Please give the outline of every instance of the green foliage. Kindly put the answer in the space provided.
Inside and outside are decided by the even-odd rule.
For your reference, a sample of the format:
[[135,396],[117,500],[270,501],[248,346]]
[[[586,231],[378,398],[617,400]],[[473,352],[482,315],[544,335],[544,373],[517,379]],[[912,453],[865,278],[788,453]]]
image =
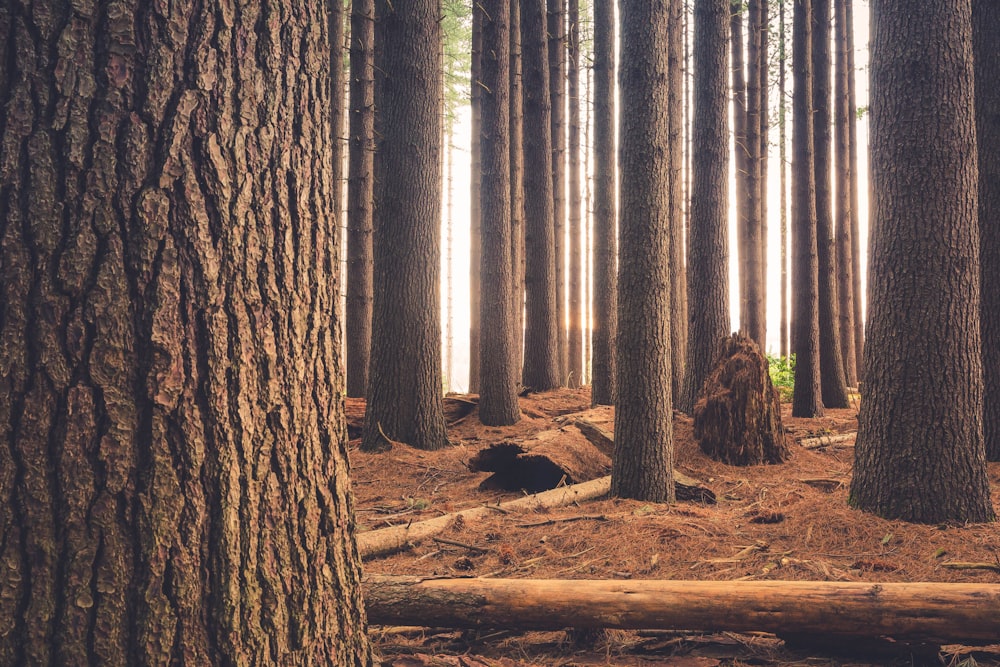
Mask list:
[[772,382],[779,392],[782,401],[791,401],[794,390],[795,354],[787,358],[776,355],[768,354],[767,357],[769,368],[769,372]]
[[470,91],[472,12],[472,6],[470,0],[444,0],[442,4],[442,21],[444,66],[444,100],[446,123],[450,126],[455,122],[458,109],[469,103]]

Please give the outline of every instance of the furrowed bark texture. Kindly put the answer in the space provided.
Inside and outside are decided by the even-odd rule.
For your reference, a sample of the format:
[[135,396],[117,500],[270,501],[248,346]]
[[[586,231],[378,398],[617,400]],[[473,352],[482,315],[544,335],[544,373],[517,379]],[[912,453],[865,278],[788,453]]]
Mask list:
[[761,109],[760,52],[761,48],[760,9],[761,0],[750,0],[747,7],[747,48],[746,52],[747,70],[746,86],[744,90],[744,144],[736,149],[745,163],[745,196],[745,216],[742,220],[741,240],[743,244],[740,251],[745,251],[745,257],[741,256],[741,261],[746,267],[746,293],[747,317],[741,328],[757,342],[761,349],[766,349],[766,321],[763,298],[763,286],[765,279],[762,264],[761,207],[760,114]]
[[852,28],[847,31],[847,65],[849,72],[848,84],[849,126],[850,144],[849,148],[850,162],[853,167],[850,178],[853,287],[854,301],[855,348],[857,372],[860,381],[864,376],[863,352],[865,337],[863,306],[865,302],[865,295],[861,288],[861,246],[858,171],[857,107],[856,96],[856,71],[855,67],[853,17],[853,0],[846,0],[845,23]]
[[670,216],[674,223],[671,228],[670,257],[672,270],[671,281],[671,335],[672,395],[680,398],[683,388],[687,347],[687,284],[684,254],[684,206],[683,169],[684,149],[683,134],[684,112],[683,87],[684,47],[683,40],[684,4],[682,0],[671,2],[668,28],[669,38],[669,60],[668,119],[670,142],[670,169],[669,190]]
[[350,71],[349,94],[350,99],[347,216],[347,284],[346,317],[347,395],[351,397],[364,397],[366,393],[371,335],[372,301],[372,203],[374,142],[373,61],[374,35],[374,0],[353,0],[351,7]]
[[366,416],[362,447],[368,451],[386,447],[386,438],[431,451],[448,444],[443,413],[440,310],[441,131],[441,31],[436,0],[416,0],[404,3],[376,0],[375,61],[376,149],[374,165],[374,281],[373,330]]
[[241,8],[209,0],[201,3],[53,2],[0,6],[0,430],[0,665],[307,664],[370,665],[352,523],[339,380],[330,103],[329,6],[325,3],[263,2]]
[[813,99],[816,230],[817,246],[821,390],[824,407],[845,408],[849,405],[839,331],[839,308],[837,290],[836,246],[834,237],[831,180],[832,154],[831,120],[831,0],[812,0],[814,17],[812,47],[813,69]]
[[690,414],[703,384],[717,357],[719,342],[730,334],[728,275],[728,183],[727,56],[728,29],[730,5],[729,0],[695,0],[693,57],[694,77],[692,143],[699,148],[692,157],[692,167],[688,248],[688,344],[684,391],[676,407]]
[[1000,462],[1000,51],[997,47],[997,37],[1000,33],[1000,4],[981,0],[973,0],[973,34],[975,54],[975,85],[979,171],[979,213],[981,240],[982,343],[984,374],[984,430],[985,446],[988,460]]
[[979,226],[977,222],[977,171],[971,0],[928,4],[880,0],[872,3],[871,167],[873,190],[870,302],[864,400],[862,404],[851,493],[851,504],[884,517],[930,523],[949,521],[986,521],[994,518],[986,472],[982,425],[983,377],[980,348]]
[[847,386],[857,387],[858,379],[856,357],[854,314],[852,213],[850,191],[851,174],[855,168],[850,159],[850,117],[852,113],[849,102],[848,89],[849,75],[847,49],[847,31],[854,28],[846,23],[846,0],[835,0],[835,32],[836,58],[834,99],[836,164],[835,183],[837,292],[839,309],[838,316],[839,335],[842,345],[842,356]]
[[615,399],[616,368],[614,343],[617,333],[617,227],[615,137],[615,29],[613,0],[594,0],[594,230],[593,263],[592,400],[595,405],[612,405]]
[[551,122],[551,137],[553,197],[556,309],[558,345],[558,358],[559,386],[565,386],[568,372],[568,342],[566,320],[566,150],[566,27],[565,5],[567,0],[547,0],[547,37]]
[[523,385],[541,391],[559,387],[558,346],[556,303],[555,251],[552,192],[551,113],[549,95],[549,74],[545,23],[545,0],[521,0],[523,131],[524,182],[532,185],[525,189],[525,324]]
[[670,244],[671,224],[669,200],[669,131],[666,115],[668,107],[668,2],[661,0],[623,0],[620,5],[621,29],[628,39],[623,42],[619,82],[622,98],[630,101],[620,115],[621,214],[620,231],[622,262],[619,268],[619,287],[617,352],[618,392],[616,403],[615,438],[617,445],[613,457],[612,496],[671,503],[675,498],[672,476],[672,412],[670,338]]
[[514,315],[514,362],[513,371],[515,384],[521,382],[523,362],[524,318],[525,227],[524,206],[523,122],[522,107],[523,103],[521,63],[520,0],[510,0],[510,97],[509,101],[510,127],[510,167],[512,238],[512,265],[514,273],[513,311]]
[[569,158],[569,245],[568,284],[569,290],[568,365],[567,382],[569,387],[575,388],[583,384],[584,357],[583,352],[583,302],[582,298],[583,276],[582,249],[583,240],[582,193],[580,154],[581,123],[580,114],[580,61],[579,0],[568,0],[568,51],[567,66],[568,76],[569,138],[568,142]]
[[793,287],[792,330],[792,352],[796,355],[795,388],[793,399],[793,417],[811,417],[823,415],[820,376],[818,297],[818,273],[813,129],[811,56],[812,50],[812,0],[793,0],[793,154],[791,215],[793,232],[792,241],[792,283]]
[[787,101],[786,73],[787,69],[786,34],[786,19],[785,0],[779,0],[779,100],[778,115],[779,137],[779,177],[780,189],[779,202],[780,212],[779,217],[780,233],[780,321],[779,354],[786,358],[790,356],[789,332],[788,262],[788,198],[786,157],[787,153],[787,125],[786,121]]
[[482,277],[481,321],[490,323],[481,334],[481,383],[479,417],[483,424],[498,426],[514,424],[521,418],[514,375],[513,286],[512,259],[509,118],[509,0],[480,0],[483,13],[481,74],[483,82],[481,101],[482,125],[481,145],[483,178],[481,191],[482,231]]

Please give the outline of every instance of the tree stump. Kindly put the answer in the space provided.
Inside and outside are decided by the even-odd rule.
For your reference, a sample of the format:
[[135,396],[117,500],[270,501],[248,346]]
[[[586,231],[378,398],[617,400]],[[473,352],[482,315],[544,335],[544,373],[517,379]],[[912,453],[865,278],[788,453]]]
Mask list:
[[735,333],[721,341],[719,359],[706,379],[694,409],[694,436],[702,450],[713,459],[732,465],[747,465],[782,463],[789,455],[780,415],[780,401],[769,375],[767,361],[755,342],[742,333]]

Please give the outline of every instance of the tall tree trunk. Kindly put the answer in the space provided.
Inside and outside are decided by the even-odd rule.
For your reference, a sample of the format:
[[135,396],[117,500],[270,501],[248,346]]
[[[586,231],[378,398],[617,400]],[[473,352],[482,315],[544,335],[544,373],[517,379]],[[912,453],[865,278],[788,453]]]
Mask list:
[[762,288],[765,278],[762,268],[761,203],[761,70],[766,68],[766,63],[762,63],[761,50],[762,41],[760,8],[763,0],[748,0],[747,44],[747,75],[745,94],[746,115],[744,129],[744,144],[741,151],[746,171],[744,178],[746,202],[744,208],[745,215],[741,217],[741,263],[745,265],[746,275],[746,295],[747,317],[740,326],[757,342],[761,350],[766,350],[766,324]]
[[764,343],[761,350],[766,354],[768,275],[768,228],[768,179],[770,119],[769,96],[769,76],[771,64],[769,50],[770,14],[769,5],[771,0],[762,0],[758,6],[761,41],[758,72],[760,79],[759,93],[761,98],[758,118],[759,124],[759,190],[760,268],[761,277],[760,288],[760,309]]
[[524,181],[533,185],[525,190],[525,287],[526,297],[523,384],[537,391],[548,390],[559,386],[558,331],[556,313],[555,245],[552,190],[551,117],[545,0],[521,0],[521,17]]
[[481,320],[491,324],[482,331],[481,360],[481,394],[478,413],[483,424],[497,426],[514,424],[521,418],[514,374],[513,286],[510,171],[509,106],[510,71],[509,0],[480,0],[483,12],[481,73],[483,82],[481,147],[483,163],[482,200],[482,276]]
[[729,305],[728,190],[727,51],[730,0],[694,0],[692,144],[699,148],[692,158],[692,170],[688,248],[688,346],[684,394],[678,402],[678,408],[690,414],[706,377],[715,363],[720,343],[730,332]]
[[481,116],[481,103],[483,91],[481,78],[482,40],[482,24],[484,19],[481,2],[472,2],[472,11],[470,94],[471,118],[470,237],[470,311],[469,393],[478,393],[480,389],[481,307],[482,272],[482,222],[481,199],[482,163],[480,138],[482,133]]
[[788,223],[787,142],[786,125],[787,107],[786,96],[787,92],[786,71],[787,60],[786,43],[786,17],[785,0],[779,0],[779,101],[778,114],[779,136],[779,170],[780,192],[779,198],[780,216],[780,336],[779,341],[780,355],[786,358],[790,358],[789,325],[788,266]]
[[839,311],[836,284],[837,267],[832,212],[831,171],[831,56],[830,48],[831,34],[831,0],[812,0],[814,37],[812,41],[814,144],[816,199],[816,232],[817,236],[821,390],[824,406],[832,408],[845,408],[849,405],[839,333]]
[[455,317],[453,260],[454,256],[454,155],[455,151],[453,126],[446,121],[444,141],[446,183],[445,187],[446,199],[445,225],[446,235],[444,256],[445,278],[445,304],[443,322],[445,337],[443,366],[445,391],[451,391],[455,385],[454,370],[454,323]]
[[551,114],[551,135],[553,198],[556,299],[556,314],[558,345],[559,386],[566,386],[568,371],[568,337],[566,321],[567,272],[566,259],[566,155],[567,151],[566,126],[566,0],[547,0],[548,56]]
[[[593,220],[593,177],[590,169],[593,151],[591,140],[593,136],[593,66],[586,69],[585,117],[584,122],[583,151],[583,174],[585,185],[583,204],[583,228],[585,236],[583,252],[584,279],[583,300],[584,305],[583,332],[584,345],[583,364],[583,384],[592,385],[593,333],[593,237],[594,233]],[[585,40],[593,45],[593,27]],[[588,60],[593,64],[593,50]],[[588,24],[593,26],[592,17]]]
[[342,410],[332,163],[337,157],[331,131],[330,20],[342,20],[338,5],[298,1],[246,7],[234,15],[224,3],[210,1],[173,7],[169,22],[156,3],[139,1],[119,18],[80,3],[48,2],[31,11],[0,7],[0,300],[0,616],[0,665],[287,664],[371,665],[353,531]]
[[609,405],[614,403],[616,394],[615,341],[617,334],[617,222],[615,152],[615,41],[614,0],[594,0],[594,180],[593,325],[592,400],[595,405]]
[[850,74],[847,65],[847,31],[853,28],[846,23],[845,0],[835,0],[835,26],[836,61],[834,98],[836,161],[836,237],[837,291],[839,302],[839,332],[842,348],[846,384],[857,387],[857,372],[855,342],[853,272],[850,187],[851,173],[854,167],[850,160],[850,148],[849,125],[851,112],[848,95],[847,85]]
[[523,140],[522,107],[523,103],[521,61],[520,10],[520,0],[510,0],[510,108],[510,166],[512,241],[512,266],[514,274],[513,310],[514,316],[513,374],[516,384],[521,382],[523,362],[525,279],[525,247]]
[[850,496],[852,505],[887,518],[929,523],[991,521],[994,517],[987,476],[982,424],[983,370],[981,361],[979,240],[971,0],[942,3],[914,3],[901,0],[875,0],[872,4],[871,115],[872,233],[865,387]]
[[672,272],[671,287],[671,340],[672,396],[679,398],[683,389],[687,340],[687,285],[684,254],[684,234],[683,177],[684,151],[683,130],[684,112],[683,105],[684,9],[682,0],[671,0],[668,19],[669,44],[668,103],[669,151],[670,168],[669,177],[669,191],[670,219],[675,223],[671,226],[670,255]]
[[387,447],[387,440],[402,441],[420,449],[431,450],[448,445],[442,402],[441,325],[440,310],[440,236],[442,176],[440,117],[441,113],[441,31],[436,0],[414,0],[405,3],[377,0],[375,42],[375,126],[376,148],[374,166],[374,289],[372,346],[367,401],[362,448],[369,451]]
[[981,240],[982,343],[984,378],[984,432],[986,453],[989,461],[1000,461],[1000,52],[997,48],[997,37],[1000,33],[1000,4],[981,0],[972,0],[975,67],[975,89],[979,167],[979,213]]
[[349,96],[350,100],[347,214],[347,282],[346,317],[347,395],[351,397],[362,397],[366,394],[371,334],[372,300],[372,181],[374,147],[373,128],[374,123],[373,84],[374,0],[353,0],[351,7],[351,32]]
[[615,406],[615,437],[617,444],[613,454],[611,494],[615,496],[658,502],[672,502],[675,497],[673,480],[670,312],[671,289],[670,254],[671,226],[679,222],[670,219],[669,184],[668,69],[668,3],[643,0],[620,0],[621,34],[629,36],[621,45],[622,60],[619,77],[622,98],[631,102],[620,113],[621,219],[621,255],[628,260],[621,263],[619,274],[619,328],[617,340],[618,395]]
[[750,268],[757,265],[750,256],[749,237],[750,202],[749,179],[750,162],[747,141],[747,95],[745,69],[745,53],[743,43],[743,0],[730,0],[730,50],[733,121],[733,144],[735,171],[735,200],[740,300],[740,329],[749,333],[749,327],[756,324],[755,313],[751,304]]
[[858,171],[857,106],[856,97],[856,76],[854,46],[853,0],[846,0],[845,22],[851,28],[847,33],[848,94],[850,113],[849,121],[850,151],[849,161],[853,167],[850,178],[851,201],[852,269],[854,300],[855,347],[857,372],[860,382],[864,375],[863,351],[865,339],[863,305],[865,296],[861,287],[860,209],[859,198]]
[[568,0],[568,62],[569,138],[569,297],[568,359],[568,386],[575,388],[583,385],[583,317],[582,298],[583,276],[582,252],[583,230],[580,152],[580,59],[579,0]]
[[795,382],[792,415],[798,417],[815,417],[824,414],[820,382],[820,366],[816,197],[812,102],[813,98],[812,51],[812,0],[794,0],[793,25],[793,155],[792,200],[793,250],[792,281],[794,285],[792,319],[792,352],[796,355]]

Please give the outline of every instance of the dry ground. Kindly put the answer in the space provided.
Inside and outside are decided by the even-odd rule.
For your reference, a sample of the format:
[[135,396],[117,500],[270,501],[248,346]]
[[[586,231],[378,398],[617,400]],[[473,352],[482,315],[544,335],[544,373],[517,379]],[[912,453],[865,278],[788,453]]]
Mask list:
[[[428,539],[401,553],[366,561],[367,574],[426,574],[520,578],[749,579],[863,581],[1000,582],[1000,529],[997,525],[927,526],[882,520],[847,507],[847,496],[854,451],[849,443],[812,451],[792,443],[792,459],[781,465],[738,468],[714,462],[703,455],[692,438],[690,419],[678,414],[674,423],[676,468],[714,490],[719,502],[712,506],[683,502],[671,506],[604,498],[577,506],[495,515],[483,521],[454,526],[439,537],[477,547],[473,550]],[[475,632],[440,629],[374,627],[371,634],[387,665],[517,666],[528,665],[768,665],[887,664],[1000,665],[1000,647],[902,646],[890,642],[850,646],[854,654],[836,654],[841,647],[793,647],[773,635],[609,632],[591,636],[547,632],[517,633],[499,629]],[[438,452],[421,452],[399,444],[387,453],[365,454],[351,446],[352,477],[359,530],[369,530],[427,518],[519,495],[478,489],[487,474],[470,472],[466,463],[482,448],[505,439],[523,439],[542,430],[559,428],[566,415],[590,408],[589,390],[557,390],[520,399],[525,418],[514,427],[482,427],[474,410],[448,430],[455,446]],[[855,431],[857,427],[857,405],[848,410],[828,410],[824,419],[793,419],[783,404],[783,421],[791,443],[810,435]],[[997,569],[955,570],[946,565],[955,561],[997,564]],[[1000,464],[990,464],[994,504],[1000,503]],[[355,420],[364,405],[347,405]]]

